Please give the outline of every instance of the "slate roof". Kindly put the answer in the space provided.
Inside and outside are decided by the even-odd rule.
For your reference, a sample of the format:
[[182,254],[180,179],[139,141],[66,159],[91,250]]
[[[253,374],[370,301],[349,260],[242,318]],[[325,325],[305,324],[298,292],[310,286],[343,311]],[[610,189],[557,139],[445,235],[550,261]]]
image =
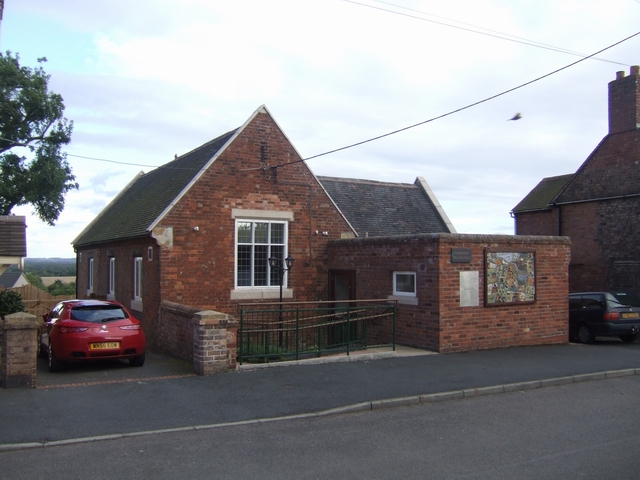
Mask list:
[[[15,287],[18,282],[23,274],[20,270],[15,272],[5,272],[0,275],[0,286],[7,288],[11,288]],[[25,279],[26,281],[26,276]]]
[[433,233],[452,233],[446,222],[439,213],[437,207],[419,184],[388,183],[375,181],[318,176],[318,179],[360,237],[371,237],[410,234]]
[[[144,237],[148,236],[154,225],[187,188],[197,180],[200,174],[243,127],[239,127],[146,174],[141,173],[115,197],[113,201],[83,230],[73,242],[74,247],[84,247],[113,241]],[[325,177],[318,178],[343,215],[360,236],[381,236],[428,233],[456,233],[454,228],[425,180],[419,177],[414,184],[405,184]],[[255,112],[267,110],[263,106]]]
[[237,129],[216,138],[164,165],[146,174],[141,174],[132,181],[72,243],[76,246],[84,246],[108,241],[147,236],[151,226],[165,210],[195,178],[201,170],[227,142],[235,133]]
[[544,210],[549,208],[551,203],[560,192],[575,174],[566,174],[563,175],[545,178],[539,182],[537,186],[533,188],[525,198],[520,201],[512,211],[514,213],[519,213],[531,211]]

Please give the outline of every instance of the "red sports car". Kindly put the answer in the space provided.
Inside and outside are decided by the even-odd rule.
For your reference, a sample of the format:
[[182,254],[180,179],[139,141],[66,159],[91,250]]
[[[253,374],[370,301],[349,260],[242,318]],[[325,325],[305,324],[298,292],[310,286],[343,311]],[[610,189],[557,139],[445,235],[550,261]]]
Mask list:
[[39,330],[38,344],[41,355],[48,354],[49,371],[54,372],[61,370],[66,362],[73,362],[120,358],[128,359],[131,366],[142,366],[145,361],[146,338],[139,321],[129,314],[124,306],[114,301],[84,300],[66,300],[56,305],[50,313],[43,315],[44,323]]

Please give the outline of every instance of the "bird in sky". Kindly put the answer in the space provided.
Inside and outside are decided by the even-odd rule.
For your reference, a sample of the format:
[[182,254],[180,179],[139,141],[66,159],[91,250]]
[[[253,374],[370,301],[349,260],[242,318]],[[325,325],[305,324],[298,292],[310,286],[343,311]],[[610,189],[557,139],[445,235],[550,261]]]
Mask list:
[[518,112],[511,118],[507,121],[513,121],[518,120],[522,118],[521,114]]

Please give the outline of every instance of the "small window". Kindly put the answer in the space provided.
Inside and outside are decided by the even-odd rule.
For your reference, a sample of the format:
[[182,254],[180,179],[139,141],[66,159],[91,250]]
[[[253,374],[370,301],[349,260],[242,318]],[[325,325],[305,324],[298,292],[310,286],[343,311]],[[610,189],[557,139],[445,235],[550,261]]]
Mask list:
[[393,295],[402,296],[407,296],[416,297],[416,276],[415,272],[394,272],[393,277]]
[[152,261],[153,259],[153,247],[149,246],[148,249],[148,261]]
[[582,309],[602,309],[604,306],[602,295],[598,294],[589,294],[583,296],[582,301]]
[[581,307],[581,300],[580,296],[574,297],[569,296],[569,309],[572,310],[579,310]]
[[109,261],[109,268],[108,289],[108,293],[109,297],[113,298],[115,294],[115,258],[110,256]]
[[134,262],[134,300],[139,301],[142,299],[142,257],[135,257]]
[[89,294],[93,293],[94,285],[94,277],[93,279],[94,271],[94,260],[93,258],[89,258],[88,267],[88,289],[87,293]]

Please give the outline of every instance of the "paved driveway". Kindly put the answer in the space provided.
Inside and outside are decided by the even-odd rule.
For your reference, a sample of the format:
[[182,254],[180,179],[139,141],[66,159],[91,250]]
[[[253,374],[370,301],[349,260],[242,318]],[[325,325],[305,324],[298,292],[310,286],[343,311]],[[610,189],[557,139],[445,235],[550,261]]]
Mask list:
[[195,375],[193,365],[189,362],[164,355],[147,352],[144,367],[131,367],[127,361],[121,360],[109,360],[67,364],[63,371],[55,373],[49,373],[46,359],[38,359],[37,372],[37,388],[56,388],[70,386],[128,382],[152,378],[176,378]]
[[[38,359],[37,380],[37,388],[55,388],[84,385],[93,385],[131,382],[149,379],[177,378],[195,376],[193,365],[189,362],[161,354],[147,352],[145,365],[141,367],[131,367],[127,361],[121,360],[110,360],[68,364],[62,372],[52,373],[48,371],[46,359]],[[640,356],[640,340],[627,345],[616,338],[598,338],[594,344],[588,346],[576,345],[578,347],[592,349],[594,354],[600,350],[610,347],[619,348],[623,351],[634,351]],[[407,357],[432,354],[431,352],[405,347],[397,346],[396,357]],[[330,363],[343,360],[342,356],[338,355],[333,357],[324,357],[317,359],[315,363]],[[268,365],[244,365],[240,370],[266,367]],[[357,357],[371,352],[355,352],[350,359],[355,361]],[[373,350],[383,356],[388,352]],[[282,364],[271,364],[270,367],[277,366],[285,366]],[[288,362],[289,366],[295,362]]]

